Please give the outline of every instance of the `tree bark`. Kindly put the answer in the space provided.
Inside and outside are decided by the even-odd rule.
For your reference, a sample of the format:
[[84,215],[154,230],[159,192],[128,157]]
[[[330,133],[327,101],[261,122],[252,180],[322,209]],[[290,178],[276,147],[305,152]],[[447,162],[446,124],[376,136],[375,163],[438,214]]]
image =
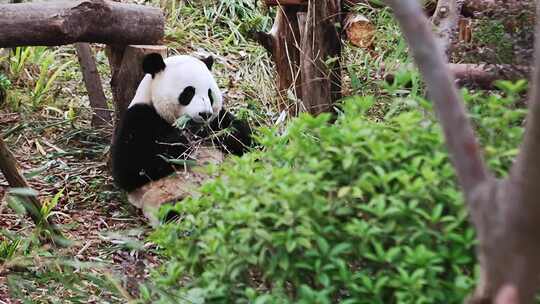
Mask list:
[[340,66],[341,44],[340,35],[334,24],[341,23],[341,0],[318,1],[310,0],[308,7],[308,12],[306,18],[306,24],[302,35],[301,52],[302,94],[303,105],[308,112],[315,115],[325,112],[333,112],[333,106],[334,102],[341,98],[341,71]]
[[296,6],[289,6],[287,7],[279,7],[270,33],[258,32],[254,33],[254,38],[271,54],[276,66],[278,96],[279,100],[278,104],[278,108],[281,112],[285,110],[294,116],[298,111],[297,105],[289,103],[288,92],[291,89],[298,99],[302,97],[300,69],[300,52],[299,48],[300,40],[300,34],[297,14],[300,8]]
[[462,1],[458,2],[457,0],[438,0],[436,9],[432,17],[432,22],[437,28],[438,33],[441,46],[445,52],[449,52],[450,46],[454,40],[453,37],[455,36],[459,18],[460,14]]
[[46,45],[50,46],[68,44],[79,42],[88,42],[110,44],[154,44],[160,41],[164,34],[164,15],[160,9],[131,4],[126,4],[102,0],[80,0],[76,1],[58,1],[12,4],[0,5],[0,33],[0,47],[9,47],[39,45]]
[[81,67],[83,78],[89,97],[90,105],[93,111],[91,125],[95,127],[102,127],[111,124],[112,120],[110,111],[107,104],[101,81],[90,45],[87,43],[76,43],[75,45],[78,59]]

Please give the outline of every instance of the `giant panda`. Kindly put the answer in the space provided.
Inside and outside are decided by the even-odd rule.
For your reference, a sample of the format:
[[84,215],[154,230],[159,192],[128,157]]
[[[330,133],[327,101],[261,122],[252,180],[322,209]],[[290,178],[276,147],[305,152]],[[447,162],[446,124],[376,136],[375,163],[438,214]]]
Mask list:
[[[235,117],[223,107],[223,99],[222,94],[211,72],[213,61],[212,57],[201,59],[187,55],[177,55],[165,59],[159,54],[153,53],[143,57],[142,68],[146,74],[140,83],[132,100],[117,129],[111,148],[112,174],[114,182],[119,188],[127,192],[129,202],[142,210],[152,226],[160,224],[156,212],[162,204],[180,199],[191,193],[208,177],[204,172],[182,165],[182,161],[171,163],[171,160],[186,160],[195,159],[198,165],[221,162],[226,154],[242,155],[252,146],[252,131],[248,123]],[[189,120],[185,128],[180,128],[174,124],[182,117]]]

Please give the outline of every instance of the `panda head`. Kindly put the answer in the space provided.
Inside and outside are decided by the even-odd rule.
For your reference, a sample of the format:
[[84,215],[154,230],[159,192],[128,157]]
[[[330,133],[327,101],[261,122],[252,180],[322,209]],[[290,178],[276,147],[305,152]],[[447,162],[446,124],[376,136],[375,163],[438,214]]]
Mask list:
[[143,61],[143,71],[147,74],[142,81],[130,106],[139,103],[151,104],[162,118],[172,124],[181,116],[186,115],[198,123],[209,122],[217,116],[222,107],[222,95],[211,72],[213,61],[212,57],[201,60],[191,56],[183,55],[169,57],[165,59],[159,54],[153,53],[146,56]]

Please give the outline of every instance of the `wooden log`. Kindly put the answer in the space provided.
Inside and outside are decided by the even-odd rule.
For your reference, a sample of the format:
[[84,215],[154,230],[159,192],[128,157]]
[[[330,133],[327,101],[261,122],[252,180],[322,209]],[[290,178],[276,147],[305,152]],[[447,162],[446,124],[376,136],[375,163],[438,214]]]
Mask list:
[[276,66],[278,94],[278,108],[280,111],[287,110],[292,116],[298,112],[297,105],[290,104],[287,92],[291,89],[298,99],[302,98],[301,81],[301,77],[299,72],[300,60],[300,53],[299,49],[300,39],[300,34],[297,14],[299,11],[299,7],[280,7],[277,12],[273,27],[269,33],[259,32],[254,33],[253,37],[269,51]]
[[219,164],[223,162],[224,156],[223,152],[214,147],[199,147],[189,155],[198,162],[196,166],[183,168],[168,176],[151,182],[135,190],[128,193],[128,200],[131,204],[140,209],[151,225],[156,228],[159,223],[158,212],[161,206],[165,204],[181,200],[187,197],[199,194],[199,187],[205,182],[214,176],[204,170],[200,170],[201,166],[205,166],[209,164]]
[[527,66],[517,66],[506,64],[499,65],[493,64],[450,64],[450,70],[457,80],[459,85],[473,85],[481,88],[490,89],[494,87],[494,83],[498,80],[510,80],[515,81],[521,79],[528,79],[531,71],[531,68]]
[[[114,126],[117,126],[122,117],[134,96],[137,88],[140,82],[145,75],[142,69],[142,63],[144,56],[150,53],[159,53],[166,57],[167,48],[164,46],[138,45],[131,45],[124,48],[120,47],[113,47],[109,49],[109,62],[112,64],[111,69],[112,73],[111,82],[115,113]],[[119,54],[123,51],[122,55]]]
[[[493,64],[448,64],[449,71],[454,77],[459,86],[471,86],[486,89],[494,89],[494,83],[498,80],[504,80],[515,81],[521,79],[528,79],[531,71],[530,67],[524,66],[517,66],[506,64],[497,65]],[[392,83],[395,77],[393,72],[384,72],[384,66],[382,66],[385,81]],[[403,68],[409,69],[413,69],[414,65],[408,65]],[[399,67],[394,69],[399,69]]]
[[[307,6],[309,2],[309,0],[265,0],[265,4],[268,6],[289,6],[294,5]],[[380,7],[385,6],[378,1],[362,0],[343,0],[342,2],[343,8],[350,8],[355,6],[359,4],[368,4],[375,7]]]
[[79,0],[77,1],[61,1],[39,2],[0,5],[0,28],[5,29],[0,32],[0,47],[7,47],[41,45],[46,45],[50,46],[68,44],[79,42],[88,42],[125,45],[132,44],[154,44],[159,42],[164,35],[164,15],[160,9],[132,4],[127,4],[103,0]]
[[347,36],[348,41],[352,44],[358,47],[366,49],[372,49],[376,31],[376,30],[374,25],[365,16],[358,14],[352,13],[348,13],[345,18],[344,24],[344,28]]
[[111,114],[107,104],[106,97],[104,93],[101,81],[90,45],[87,43],[76,43],[75,46],[78,58],[81,68],[84,82],[88,93],[90,105],[93,111],[91,122],[91,125],[95,127],[102,127],[112,123]]
[[[3,138],[0,133],[0,172],[2,172],[10,187],[17,188],[29,188],[29,185],[23,175],[19,172],[17,162],[13,155],[3,140]],[[56,240],[63,240],[63,237],[59,229],[54,225],[48,222],[46,218],[42,217],[40,212],[41,208],[41,204],[36,196],[23,196],[18,197],[25,202],[25,207],[28,212],[28,214],[36,225],[39,225],[52,233],[49,240],[54,242]],[[61,247],[64,243],[58,243]]]
[[340,0],[331,0],[327,1],[311,1],[308,7],[308,12],[306,18],[306,24],[302,36],[301,51],[302,99],[304,108],[310,113],[314,115],[325,112],[333,112],[333,106],[334,102],[341,98],[341,71],[340,66],[341,44],[340,34],[336,28],[335,23],[341,23],[340,17],[341,11]]
[[309,0],[266,0],[265,3],[268,6],[274,6],[281,5],[285,6],[292,5],[307,5],[308,1]]

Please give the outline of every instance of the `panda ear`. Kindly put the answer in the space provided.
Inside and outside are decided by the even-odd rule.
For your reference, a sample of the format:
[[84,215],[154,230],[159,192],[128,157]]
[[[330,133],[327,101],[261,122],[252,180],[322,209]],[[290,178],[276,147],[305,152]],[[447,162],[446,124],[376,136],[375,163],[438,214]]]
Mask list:
[[166,66],[162,56],[161,55],[161,54],[156,53],[153,53],[146,55],[143,60],[143,64],[142,65],[144,73],[151,74],[153,78],[157,73],[158,73],[164,70]]
[[208,56],[208,57],[201,59],[205,64],[210,71],[212,70],[212,67],[214,62],[214,58],[212,56]]

